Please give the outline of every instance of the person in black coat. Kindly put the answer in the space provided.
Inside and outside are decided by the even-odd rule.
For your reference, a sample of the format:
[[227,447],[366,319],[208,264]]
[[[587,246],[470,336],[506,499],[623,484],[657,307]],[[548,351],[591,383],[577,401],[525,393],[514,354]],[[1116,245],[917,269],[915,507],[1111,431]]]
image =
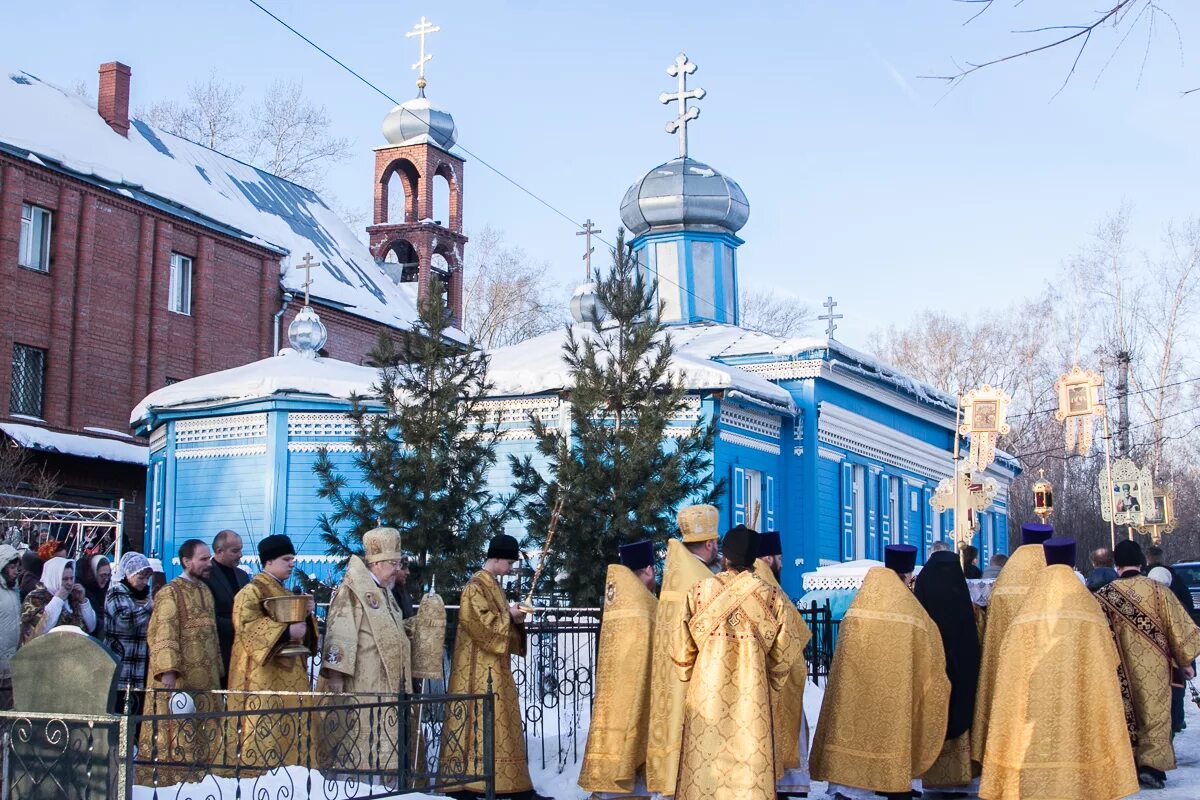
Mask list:
[[[1148,575],[1151,569],[1160,565],[1171,573],[1172,579],[1169,588],[1192,618],[1196,620],[1196,609],[1190,589],[1182,576],[1164,562],[1164,551],[1159,545],[1150,545],[1145,550],[1145,562],[1142,566],[1142,573]],[[1185,691],[1184,686],[1172,686],[1172,733],[1178,733],[1186,728],[1184,713]]]
[[222,688],[227,688],[228,674],[234,637],[233,606],[235,595],[251,581],[246,572],[238,567],[242,556],[243,545],[240,535],[231,530],[223,530],[214,538],[213,547],[212,569],[205,581],[212,593],[219,645],[224,666],[222,673]]

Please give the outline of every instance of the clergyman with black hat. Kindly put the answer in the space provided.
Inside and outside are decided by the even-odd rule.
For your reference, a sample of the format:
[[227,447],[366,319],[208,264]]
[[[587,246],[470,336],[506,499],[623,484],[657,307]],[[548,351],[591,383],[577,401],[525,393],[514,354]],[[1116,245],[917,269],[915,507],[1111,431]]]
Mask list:
[[1009,625],[996,677],[995,692],[988,720],[988,731],[979,794],[984,800],[1007,800],[1011,798],[1052,798],[1056,800],[1117,800],[1138,792],[1138,783],[1118,680],[1119,658],[1101,608],[1074,570],[1075,540],[1059,537],[1043,543],[1045,566],[1039,573],[1018,614]]
[[620,546],[619,563],[610,565],[606,577],[592,716],[578,785],[598,798],[645,795],[644,768],[649,721],[650,681],[655,613],[657,601],[653,592],[655,552],[652,541],[646,540]]
[[987,618],[981,652],[980,668],[970,740],[972,761],[982,763],[988,732],[988,722],[1003,642],[1009,626],[1018,613],[1027,594],[1046,565],[1043,545],[1054,533],[1051,525],[1039,523],[1028,523],[1022,526],[1021,544],[1008,560],[993,585],[988,602]]
[[812,779],[828,781],[830,797],[858,797],[864,790],[892,798],[912,798],[913,780],[934,765],[945,743],[951,685],[946,673],[945,656],[938,627],[909,588],[916,561],[916,549],[907,545],[887,545],[884,567],[870,568],[840,624],[839,636],[814,740],[810,766]]
[[1140,570],[1145,560],[1140,546],[1132,539],[1117,543],[1113,554],[1119,577],[1094,593],[1114,633],[1125,679],[1122,684],[1127,695],[1124,699],[1133,709],[1136,726],[1133,748],[1141,785],[1151,788],[1164,788],[1167,772],[1177,767],[1172,740],[1171,684],[1194,676],[1193,662],[1200,654],[1200,631],[1169,588],[1141,574]]
[[[517,540],[508,534],[499,534],[491,540],[481,569],[471,577],[461,593],[459,616],[448,686],[449,694],[485,694],[490,684],[494,699],[494,757],[495,791],[497,796],[528,799],[536,797],[529,774],[519,701],[511,669],[511,655],[525,656],[526,651],[525,612],[507,600],[498,579],[511,574],[521,556]],[[483,729],[471,713],[446,720],[443,733],[442,768],[451,773],[471,773],[484,757]],[[480,796],[486,791],[483,781],[462,786],[455,796]]]
[[[809,735],[803,709],[804,687],[807,676],[807,664],[802,656],[794,665],[786,683],[779,690],[772,693],[772,717],[776,749],[777,795],[780,799],[807,794],[809,787],[807,764]],[[802,651],[811,637],[811,632],[779,582],[782,564],[782,538],[778,530],[759,533],[758,555],[754,565],[755,574],[766,584],[779,590],[788,601],[788,615],[794,615],[792,627],[800,637]]]
[[[289,655],[282,652],[288,645],[302,643],[308,657],[317,653],[317,628],[311,598],[306,621],[288,624],[274,620],[263,605],[266,599],[292,595],[285,585],[294,570],[295,550],[290,538],[281,533],[262,538],[258,545],[261,571],[235,596],[233,614],[235,632],[228,685],[232,693],[228,705],[233,711],[243,708],[249,695],[259,692],[311,692],[306,655]],[[301,763],[301,742],[291,726],[278,719],[261,720],[256,715],[241,718],[242,764],[269,769],[277,766]],[[299,699],[282,696],[268,701],[256,701],[257,707],[267,709],[274,703],[291,708]]]
[[674,634],[671,651],[678,678],[688,683],[676,800],[774,800],[776,789],[776,750],[771,720],[771,696],[785,685],[794,664],[803,658],[802,634],[794,628],[797,616],[788,614],[789,602],[782,592],[764,583],[753,573],[758,551],[758,532],[740,525],[726,533],[722,546],[724,571],[692,586],[686,594],[684,623]]

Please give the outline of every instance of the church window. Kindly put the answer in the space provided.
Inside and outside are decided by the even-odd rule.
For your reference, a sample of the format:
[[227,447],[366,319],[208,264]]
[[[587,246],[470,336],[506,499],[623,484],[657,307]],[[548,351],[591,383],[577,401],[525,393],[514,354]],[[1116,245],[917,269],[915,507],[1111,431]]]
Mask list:
[[52,211],[29,204],[23,204],[19,238],[19,253],[18,262],[21,266],[48,273],[50,258],[50,247],[52,220]]
[[854,558],[865,558],[867,546],[866,538],[865,487],[865,466],[855,464],[853,468],[853,506],[854,528]]
[[43,414],[44,382],[46,355],[46,350],[40,348],[14,343],[12,359],[12,375],[10,395],[10,413],[42,418]]
[[729,324],[737,324],[737,289],[735,279],[735,249],[728,245],[721,244],[722,256],[723,284],[725,306],[725,322]]
[[190,316],[192,305],[192,283],[193,263],[191,258],[177,253],[172,253],[170,261],[169,288],[169,311]]
[[744,483],[743,494],[745,501],[746,524],[756,529],[762,529],[762,524],[766,511],[762,504],[762,472],[746,468],[743,472],[743,479]]
[[681,301],[682,281],[679,266],[678,247],[677,242],[658,242],[655,248],[655,275],[658,298],[663,305],[662,321],[679,321],[682,317]]
[[692,241],[691,245],[692,251],[693,299],[695,316],[707,319],[720,320],[723,316],[716,303],[714,264],[714,247],[711,241]]

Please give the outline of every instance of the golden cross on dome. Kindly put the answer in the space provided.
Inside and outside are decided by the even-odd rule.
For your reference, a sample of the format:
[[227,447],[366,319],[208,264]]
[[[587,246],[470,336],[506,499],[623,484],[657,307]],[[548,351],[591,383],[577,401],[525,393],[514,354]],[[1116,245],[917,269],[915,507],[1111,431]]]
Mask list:
[[411,68],[419,71],[417,85],[419,89],[424,89],[426,84],[424,67],[434,57],[426,52],[426,36],[440,31],[440,27],[433,25],[423,15],[420,21],[411,31],[405,33],[406,38],[418,37],[420,42],[420,58]]
[[310,288],[312,284],[311,274],[311,270],[320,266],[320,262],[314,262],[311,253],[307,253],[298,268],[304,270],[306,274],[306,278],[302,285],[305,292],[305,306],[309,306],[310,296]]

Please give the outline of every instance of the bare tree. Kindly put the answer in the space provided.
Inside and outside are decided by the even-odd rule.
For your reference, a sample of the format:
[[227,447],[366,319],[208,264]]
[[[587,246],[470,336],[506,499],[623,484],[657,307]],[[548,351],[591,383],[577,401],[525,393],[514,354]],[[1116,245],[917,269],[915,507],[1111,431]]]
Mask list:
[[156,127],[224,153],[237,154],[241,149],[243,125],[240,103],[244,90],[241,86],[220,80],[214,71],[205,82],[189,84],[185,103],[172,100],[159,101],[137,111],[135,115]]
[[331,135],[332,120],[325,107],[314,105],[304,97],[303,83],[295,81],[277,81],[269,88],[263,100],[249,112],[252,125],[248,150],[249,160],[264,170],[317,191],[321,188],[330,165],[347,159],[350,154],[350,143],[348,139]]
[[740,292],[739,303],[739,321],[743,327],[785,338],[804,335],[812,332],[817,316],[812,306],[796,297],[776,291],[764,289],[746,289]]
[[28,450],[0,433],[0,495],[19,495],[43,499],[51,499],[62,487],[58,474],[49,470],[46,464],[31,456]]
[[96,102],[89,85],[84,81],[76,80],[71,88],[71,94],[92,105]]
[[555,286],[547,282],[548,263],[533,263],[523,249],[505,243],[503,233],[493,228],[487,227],[473,237],[466,253],[464,297],[464,328],[484,349],[491,349],[511,345],[550,331],[564,323],[565,303],[555,296]]

